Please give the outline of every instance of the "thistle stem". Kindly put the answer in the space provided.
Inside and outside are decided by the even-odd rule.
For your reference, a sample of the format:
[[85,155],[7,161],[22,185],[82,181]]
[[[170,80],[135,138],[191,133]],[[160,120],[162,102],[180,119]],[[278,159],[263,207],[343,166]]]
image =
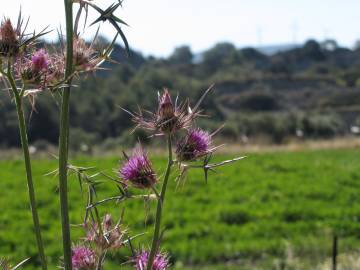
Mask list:
[[18,90],[10,69],[10,59],[7,74],[7,78],[10,84],[15,98],[18,120],[21,142],[23,153],[26,171],[28,190],[30,205],[33,221],[34,228],[38,249],[41,265],[43,270],[47,270],[47,265],[41,233],[39,218],[37,208],[36,199],[33,182],[32,176],[32,172],[31,161],[29,151],[28,140],[24,115],[22,100],[21,96]]
[[168,182],[171,170],[171,168],[173,164],[172,156],[172,152],[171,135],[169,134],[167,139],[168,143],[168,161],[166,170],[164,180],[161,191],[160,196],[158,199],[156,216],[155,225],[152,244],[150,253],[149,258],[147,264],[147,270],[151,270],[156,253],[158,251],[159,245],[160,229],[161,225],[162,211],[164,204],[165,196]]
[[67,81],[67,86],[63,89],[62,98],[60,121],[59,148],[59,188],[61,212],[62,232],[63,244],[64,266],[65,270],[72,270],[71,255],[71,243],[68,204],[67,187],[68,152],[69,128],[69,114],[70,92],[71,79],[69,79],[72,73],[73,65],[73,21],[72,0],[64,0],[66,20],[66,39],[67,43],[66,58],[66,63],[65,78]]

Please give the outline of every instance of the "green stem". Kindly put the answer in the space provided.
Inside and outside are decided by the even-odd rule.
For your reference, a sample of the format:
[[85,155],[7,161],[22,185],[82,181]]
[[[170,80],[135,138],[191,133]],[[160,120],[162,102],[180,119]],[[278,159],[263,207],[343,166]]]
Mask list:
[[[68,208],[67,183],[68,147],[69,133],[69,114],[70,90],[71,80],[69,80],[66,87],[64,89],[62,95],[62,99],[60,121],[59,148],[59,187],[61,211],[62,232],[64,260],[64,270],[72,270],[71,255],[71,245],[70,228]],[[69,78],[72,73],[73,65],[72,61],[73,51],[73,21],[72,0],[64,0],[66,19],[66,37],[67,45],[65,78]]]
[[44,247],[42,239],[39,218],[37,210],[36,199],[33,182],[32,176],[32,172],[30,156],[29,151],[27,134],[26,130],[26,126],[23,109],[21,97],[19,93],[14,79],[11,72],[10,65],[10,59],[9,64],[7,75],[8,80],[11,86],[12,90],[14,94],[17,112],[20,135],[22,148],[23,152],[26,171],[29,197],[35,233],[38,249],[42,267],[43,270],[47,270],[46,255],[45,257]]
[[97,257],[99,258],[98,261],[96,268],[96,270],[101,270],[102,266],[102,263],[104,259],[104,256],[107,254],[105,253],[102,251],[101,251],[99,256]]
[[171,135],[169,134],[167,139],[168,141],[168,161],[165,175],[160,196],[158,199],[156,216],[154,232],[152,244],[150,253],[147,265],[147,270],[151,270],[154,259],[159,247],[160,228],[161,226],[162,211],[164,204],[165,196],[168,182],[171,170],[171,168],[173,164],[172,156],[172,152]]

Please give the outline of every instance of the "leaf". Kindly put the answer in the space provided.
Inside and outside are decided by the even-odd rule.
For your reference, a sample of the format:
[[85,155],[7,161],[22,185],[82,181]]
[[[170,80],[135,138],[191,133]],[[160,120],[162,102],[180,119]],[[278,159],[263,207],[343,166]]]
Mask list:
[[129,45],[127,39],[125,35],[121,29],[116,23],[115,21],[111,20],[110,21],[110,22],[116,29],[120,35],[124,43],[126,50],[128,56],[130,56],[130,50]]
[[118,24],[122,24],[128,26],[128,24],[124,21],[114,15],[113,13],[120,5],[121,7],[121,2],[117,3],[119,4],[113,4],[108,7],[105,11],[100,8],[94,4],[90,3],[87,4],[89,5],[95,9],[99,14],[100,12],[100,17],[96,19],[93,23],[90,24],[90,26],[95,24],[101,21],[105,21],[108,20],[115,28],[121,37],[125,46],[128,57],[130,55],[130,51],[128,42],[126,37],[122,30]]

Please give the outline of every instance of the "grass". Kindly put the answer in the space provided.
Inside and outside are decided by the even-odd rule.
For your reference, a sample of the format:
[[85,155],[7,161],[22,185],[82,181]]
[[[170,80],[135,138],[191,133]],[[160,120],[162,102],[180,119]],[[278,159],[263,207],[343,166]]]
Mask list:
[[[283,152],[260,154],[254,154],[234,165],[221,168],[217,174],[212,174],[206,186],[200,171],[193,171],[182,189],[175,191],[175,183],[171,180],[165,208],[164,223],[167,227],[163,249],[170,252],[175,269],[219,270],[254,269],[254,265],[261,269],[276,269],[276,264],[288,262],[290,256],[296,256],[310,264],[321,263],[330,256],[332,236],[337,233],[340,239],[339,249],[343,253],[359,251],[360,243],[360,156],[355,148],[351,150],[316,150],[297,152]],[[35,255],[36,249],[28,203],[23,164],[21,160],[2,160],[0,164],[0,255],[11,257],[15,262]],[[40,159],[34,161],[34,175],[38,195],[40,219],[42,224],[46,250],[53,270],[58,265],[61,254],[61,246],[59,200],[57,190],[57,178],[44,175],[56,168],[57,162],[53,160]],[[151,230],[154,217],[155,203],[150,204],[152,210],[147,216],[146,205],[143,201],[130,201],[120,204],[109,203],[100,207],[101,212],[109,211],[117,218],[125,206],[125,222],[132,234]],[[81,194],[78,182],[75,178],[70,178],[70,219],[72,224],[79,224],[83,220],[86,196]],[[94,166],[111,174],[118,165],[118,157],[103,158],[81,157],[71,161],[75,165]],[[111,254],[106,269],[129,269],[126,267],[119,267],[130,254],[125,248],[122,252]],[[111,182],[104,182],[99,188],[99,199],[118,194]],[[72,236],[74,242],[83,235],[82,229],[73,227]],[[153,160],[160,173],[164,171],[165,159]],[[137,246],[150,238],[150,232],[133,244]],[[25,269],[38,269],[37,261],[32,260]],[[219,159],[230,158],[222,155]]]

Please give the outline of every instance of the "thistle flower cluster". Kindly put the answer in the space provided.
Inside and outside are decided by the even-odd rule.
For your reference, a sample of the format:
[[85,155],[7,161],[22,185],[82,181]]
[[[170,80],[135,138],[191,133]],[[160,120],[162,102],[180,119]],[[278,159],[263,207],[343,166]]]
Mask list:
[[178,179],[183,177],[185,172],[192,166],[184,163],[194,162],[203,159],[203,165],[194,166],[194,168],[203,168],[205,172],[205,179],[207,179],[207,171],[232,161],[227,161],[221,164],[209,164],[212,154],[218,147],[213,147],[212,138],[216,132],[211,134],[195,126],[195,119],[201,115],[199,107],[207,94],[211,91],[212,87],[210,87],[192,109],[187,100],[179,105],[176,98],[175,104],[167,88],[163,92],[158,98],[158,109],[154,112],[148,112],[149,116],[145,117],[142,109],[137,113],[132,113],[126,110],[131,116],[136,125],[136,128],[142,128],[153,132],[158,135],[167,137],[169,154],[167,167],[161,189],[161,193],[157,192],[155,185],[159,182],[156,177],[156,174],[151,162],[143,148],[141,146],[137,146],[130,157],[124,154],[125,159],[119,171],[124,184],[131,183],[133,187],[143,189],[151,189],[157,194],[158,202],[152,246],[150,251],[144,250],[139,251],[134,259],[136,270],[152,269],[153,270],[166,270],[169,266],[168,256],[159,252],[161,237],[159,234],[162,211],[167,183],[170,175],[170,171],[174,162],[172,159],[172,144],[174,139],[177,139],[175,153],[180,169]]
[[[164,89],[163,93],[158,95],[158,108],[156,112],[150,113],[150,117],[145,117],[143,111],[140,110],[138,113],[132,113],[126,110],[131,116],[136,125],[136,128],[141,128],[152,131],[158,135],[169,135],[174,138],[179,137],[176,143],[176,153],[177,161],[181,166],[183,162],[193,162],[202,158],[207,159],[218,148],[213,146],[212,137],[216,132],[211,134],[195,126],[195,122],[196,118],[202,115],[199,107],[204,98],[213,89],[210,87],[199,100],[193,108],[191,108],[188,101],[183,102],[181,105],[177,105],[178,97],[174,103],[168,89]],[[120,175],[125,182],[131,182],[135,188],[149,188],[154,186],[157,182],[154,170],[144,150],[138,146],[134,151],[130,158],[126,157],[126,160],[120,170]]]
[[[31,85],[37,88],[44,88],[44,86],[48,84],[50,78],[54,78],[54,73],[59,71],[54,69],[55,67],[59,68],[59,64],[54,62],[55,57],[48,54],[44,48],[40,49],[36,49],[36,43],[38,39],[46,33],[44,29],[38,34],[31,34],[26,33],[26,26],[23,28],[23,20],[20,12],[18,19],[18,23],[16,27],[14,27],[10,19],[7,18],[2,21],[0,27],[0,56],[6,59],[12,65],[10,65],[15,72],[16,79],[22,81],[23,85]],[[64,72],[63,69],[61,72],[63,77]]]
[[[9,65],[2,66],[2,64],[10,63],[11,71],[14,73],[16,81],[22,84],[23,88],[32,89],[24,92],[33,94],[45,89],[55,90],[60,89],[73,77],[80,73],[93,71],[97,70],[102,63],[109,58],[114,42],[103,52],[96,50],[94,45],[97,38],[97,34],[92,42],[88,45],[77,33],[73,39],[73,67],[74,72],[70,78],[64,78],[65,74],[65,70],[66,54],[62,45],[60,49],[53,47],[46,48],[37,46],[38,39],[48,33],[45,29],[37,34],[32,34],[26,33],[27,23],[23,24],[23,19],[20,12],[18,19],[18,23],[15,27],[9,18],[4,18],[0,24],[0,66],[4,71]],[[61,44],[65,43],[64,38],[60,37]]]

